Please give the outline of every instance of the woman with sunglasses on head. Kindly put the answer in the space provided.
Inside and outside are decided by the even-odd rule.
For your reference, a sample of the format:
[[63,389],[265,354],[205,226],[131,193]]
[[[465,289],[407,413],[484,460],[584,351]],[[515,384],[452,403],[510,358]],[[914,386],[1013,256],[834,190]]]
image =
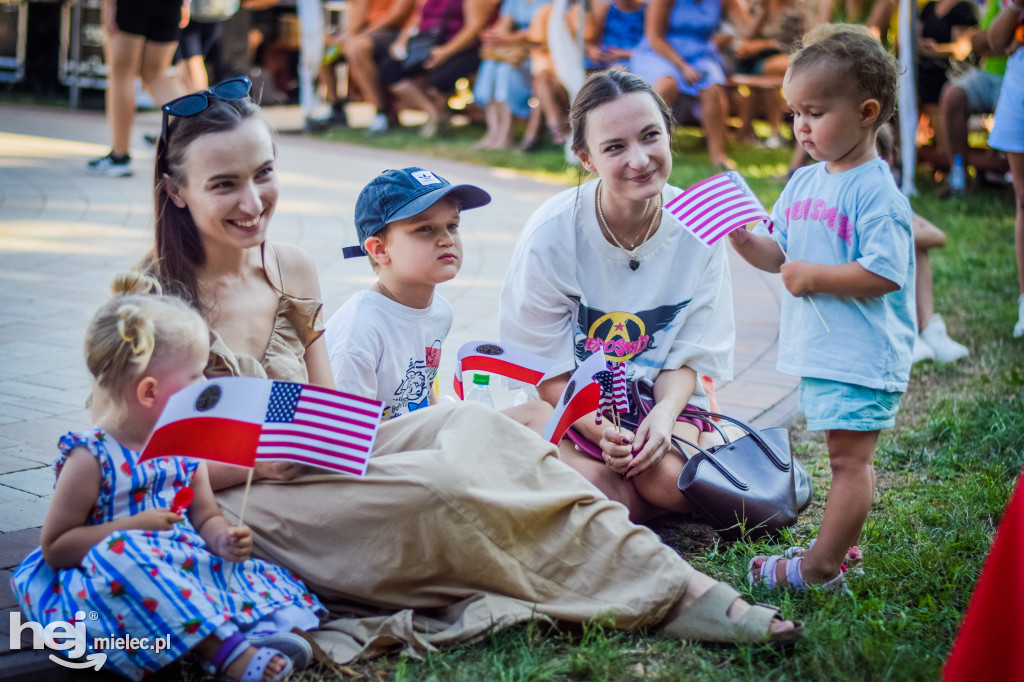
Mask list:
[[115,177],[130,176],[132,172],[130,153],[131,131],[136,108],[135,93],[135,77],[141,77],[143,85],[153,99],[160,105],[184,93],[180,79],[167,76],[177,47],[180,30],[188,23],[189,0],[104,0],[101,12],[104,35],[104,56],[108,71],[106,94],[106,108],[112,135],[112,149],[107,155],[87,162],[87,169],[90,173]]
[[[697,640],[789,643],[803,633],[770,609],[747,606],[734,590],[696,571],[652,532],[631,524],[623,507],[611,502],[555,456],[555,450],[532,432],[478,403],[433,406],[381,424],[367,475],[362,478],[257,468],[244,519],[254,533],[255,553],[297,573],[332,611],[387,616],[412,608],[411,621],[403,616],[369,622],[358,619],[335,620],[327,627],[365,643],[367,631],[414,646],[471,639],[497,624],[506,625],[540,616],[580,623],[604,614],[616,628],[659,627],[678,637]],[[180,292],[202,312],[213,333],[207,376],[244,375],[333,386],[321,339],[319,290],[312,262],[300,249],[267,241],[267,229],[277,198],[273,139],[253,102],[219,85],[199,98],[171,104],[167,132],[156,152],[156,247],[146,264],[168,290]],[[242,504],[247,469],[210,463],[211,480],[226,516],[237,518]],[[324,633],[338,659],[360,652],[351,639]]]

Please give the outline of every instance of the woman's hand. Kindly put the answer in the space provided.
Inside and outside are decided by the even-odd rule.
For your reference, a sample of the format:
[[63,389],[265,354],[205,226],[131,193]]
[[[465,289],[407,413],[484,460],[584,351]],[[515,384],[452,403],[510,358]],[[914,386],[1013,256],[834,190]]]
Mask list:
[[430,55],[424,63],[424,68],[428,70],[435,68],[449,59],[451,55],[448,52],[444,45],[433,47],[430,54]]
[[183,518],[179,514],[172,512],[168,509],[149,509],[129,517],[129,527],[133,529],[153,531],[162,531],[171,530],[176,523],[180,522]]
[[613,428],[608,427],[603,430],[599,444],[603,454],[603,458],[607,466],[619,475],[625,474],[630,463],[633,459],[633,448],[631,444],[634,439],[634,434],[628,430],[617,431]]
[[407,43],[408,35],[402,34],[389,47],[388,52],[392,59],[399,62],[403,62],[408,55]]
[[672,431],[679,413],[673,412],[673,408],[665,403],[655,404],[641,423],[636,433],[633,443],[634,450],[640,448],[627,467],[626,478],[632,478],[655,466],[660,462],[673,446],[671,439]]
[[216,536],[215,542],[214,553],[227,560],[236,563],[245,562],[249,557],[253,546],[252,533],[248,526],[231,526]]
[[116,0],[106,0],[101,7],[101,22],[108,35],[114,35],[118,33],[118,27],[116,23]]
[[684,62],[679,66],[684,79],[688,84],[693,85],[701,81],[705,77],[704,73],[695,69],[688,64]]

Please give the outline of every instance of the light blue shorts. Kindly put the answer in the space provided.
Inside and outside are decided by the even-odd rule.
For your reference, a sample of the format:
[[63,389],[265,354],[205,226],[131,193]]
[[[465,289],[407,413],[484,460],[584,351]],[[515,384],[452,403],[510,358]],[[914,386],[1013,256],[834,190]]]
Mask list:
[[842,430],[863,431],[872,431],[893,427],[902,393],[885,391],[852,384],[814,378],[802,378],[800,386],[798,408],[806,415],[808,431]]

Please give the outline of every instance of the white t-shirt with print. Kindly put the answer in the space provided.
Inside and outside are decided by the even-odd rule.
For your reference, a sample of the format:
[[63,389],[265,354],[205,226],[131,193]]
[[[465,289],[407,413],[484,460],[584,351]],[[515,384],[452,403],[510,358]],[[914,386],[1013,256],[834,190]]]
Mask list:
[[[596,180],[553,196],[534,213],[519,239],[501,290],[499,309],[500,341],[557,361],[551,373],[569,372],[594,351],[602,349],[608,360],[627,362],[627,376],[653,381],[661,370],[689,366],[699,374],[722,380],[731,379],[735,335],[730,274],[725,239],[708,249],[665,212],[658,230],[638,252],[640,267],[631,271],[626,253],[606,241],[597,222],[595,204]],[[664,204],[679,194],[680,189],[666,185],[662,199]],[[699,381],[694,396],[698,404],[705,402]]]
[[438,370],[442,344],[452,325],[453,315],[451,304],[436,292],[430,306],[424,309],[409,308],[375,291],[364,290],[353,295],[326,323],[325,336],[333,376],[338,390],[381,400],[385,405],[384,419],[390,419],[429,405],[428,397]]

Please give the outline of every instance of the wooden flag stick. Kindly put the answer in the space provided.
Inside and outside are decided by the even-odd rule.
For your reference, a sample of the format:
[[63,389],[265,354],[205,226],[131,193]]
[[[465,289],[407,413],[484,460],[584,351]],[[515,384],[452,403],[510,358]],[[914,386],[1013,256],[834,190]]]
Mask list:
[[[247,480],[240,511],[237,526],[243,525],[243,521],[254,472],[254,466],[249,468]],[[228,577],[225,590],[230,590],[233,574],[233,570],[228,572]],[[227,562],[231,564],[233,568],[232,562]]]
[[[827,333],[830,333],[830,329],[821,314],[813,298],[809,294],[804,298],[809,302],[822,324]],[[784,256],[786,262],[790,261],[788,254],[781,244],[781,243],[773,239],[780,249]]]

